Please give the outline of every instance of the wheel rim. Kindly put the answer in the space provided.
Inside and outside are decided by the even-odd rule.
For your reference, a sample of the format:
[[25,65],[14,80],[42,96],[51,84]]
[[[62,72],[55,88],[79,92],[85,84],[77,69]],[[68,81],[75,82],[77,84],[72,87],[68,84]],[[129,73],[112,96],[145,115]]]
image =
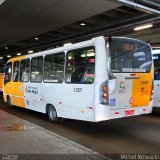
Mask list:
[[56,119],[57,115],[56,111],[54,111],[56,110],[52,108],[51,114],[52,114],[53,119]]
[[49,113],[50,119],[55,120],[57,119],[57,115],[56,110],[52,107],[51,106]]

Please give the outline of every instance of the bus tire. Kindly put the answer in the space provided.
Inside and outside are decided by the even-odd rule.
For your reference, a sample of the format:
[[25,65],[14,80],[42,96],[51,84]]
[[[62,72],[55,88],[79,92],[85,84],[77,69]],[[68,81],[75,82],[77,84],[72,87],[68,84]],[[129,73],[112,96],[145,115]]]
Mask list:
[[10,96],[7,96],[7,103],[10,108],[13,108],[13,105],[12,105]]
[[49,105],[47,113],[48,115],[49,120],[55,123],[59,122],[60,120],[61,119],[57,116],[57,112],[53,105]]

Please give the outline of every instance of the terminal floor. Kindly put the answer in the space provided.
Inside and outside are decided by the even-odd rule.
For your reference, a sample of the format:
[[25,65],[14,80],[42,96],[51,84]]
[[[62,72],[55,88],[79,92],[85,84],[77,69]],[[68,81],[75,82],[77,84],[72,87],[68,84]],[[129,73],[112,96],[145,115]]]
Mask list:
[[0,110],[2,110],[9,113],[38,126],[64,137],[93,150],[99,153],[108,155],[115,154],[160,154],[160,109],[152,112],[152,114],[140,116],[130,117],[119,119],[112,120],[98,123],[84,122],[83,121],[69,120],[65,121],[59,124],[55,124],[49,121],[46,115],[32,111],[19,108],[10,109],[3,101],[2,95],[0,97]]
[[83,156],[83,160],[98,160],[96,159],[104,160],[108,159],[107,156],[102,155],[84,146],[74,142],[68,139],[48,130],[42,127],[36,125],[4,111],[0,110],[0,159],[4,160],[13,159],[11,160],[22,159],[54,159],[58,159],[75,160],[73,159],[81,160]]

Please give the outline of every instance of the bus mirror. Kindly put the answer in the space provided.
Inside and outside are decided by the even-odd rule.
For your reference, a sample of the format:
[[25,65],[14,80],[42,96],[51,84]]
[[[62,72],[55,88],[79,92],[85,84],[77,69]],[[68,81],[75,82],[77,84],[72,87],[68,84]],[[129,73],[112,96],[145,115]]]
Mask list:
[[117,87],[117,78],[113,78],[115,79],[108,80],[109,92],[109,94],[113,93],[113,91],[114,93]]

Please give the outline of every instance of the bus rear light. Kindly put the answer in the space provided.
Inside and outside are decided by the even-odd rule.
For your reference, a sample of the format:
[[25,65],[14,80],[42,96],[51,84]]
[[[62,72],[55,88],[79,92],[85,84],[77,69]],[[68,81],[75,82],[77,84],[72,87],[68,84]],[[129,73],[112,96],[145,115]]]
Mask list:
[[152,88],[152,95],[154,93],[154,89],[155,87],[153,83]]
[[116,115],[120,113],[119,112],[115,112]]
[[146,109],[143,109],[143,112],[146,112]]
[[126,117],[128,115],[134,115],[134,110],[128,110],[126,111],[125,112]]
[[107,82],[106,82],[102,83],[102,85],[100,87],[100,103],[102,104],[109,105],[109,98],[108,89]]
[[103,98],[108,98],[108,93],[103,93]]
[[150,99],[151,101],[153,99],[154,89],[154,81],[152,81],[151,93],[150,96],[151,94]]

